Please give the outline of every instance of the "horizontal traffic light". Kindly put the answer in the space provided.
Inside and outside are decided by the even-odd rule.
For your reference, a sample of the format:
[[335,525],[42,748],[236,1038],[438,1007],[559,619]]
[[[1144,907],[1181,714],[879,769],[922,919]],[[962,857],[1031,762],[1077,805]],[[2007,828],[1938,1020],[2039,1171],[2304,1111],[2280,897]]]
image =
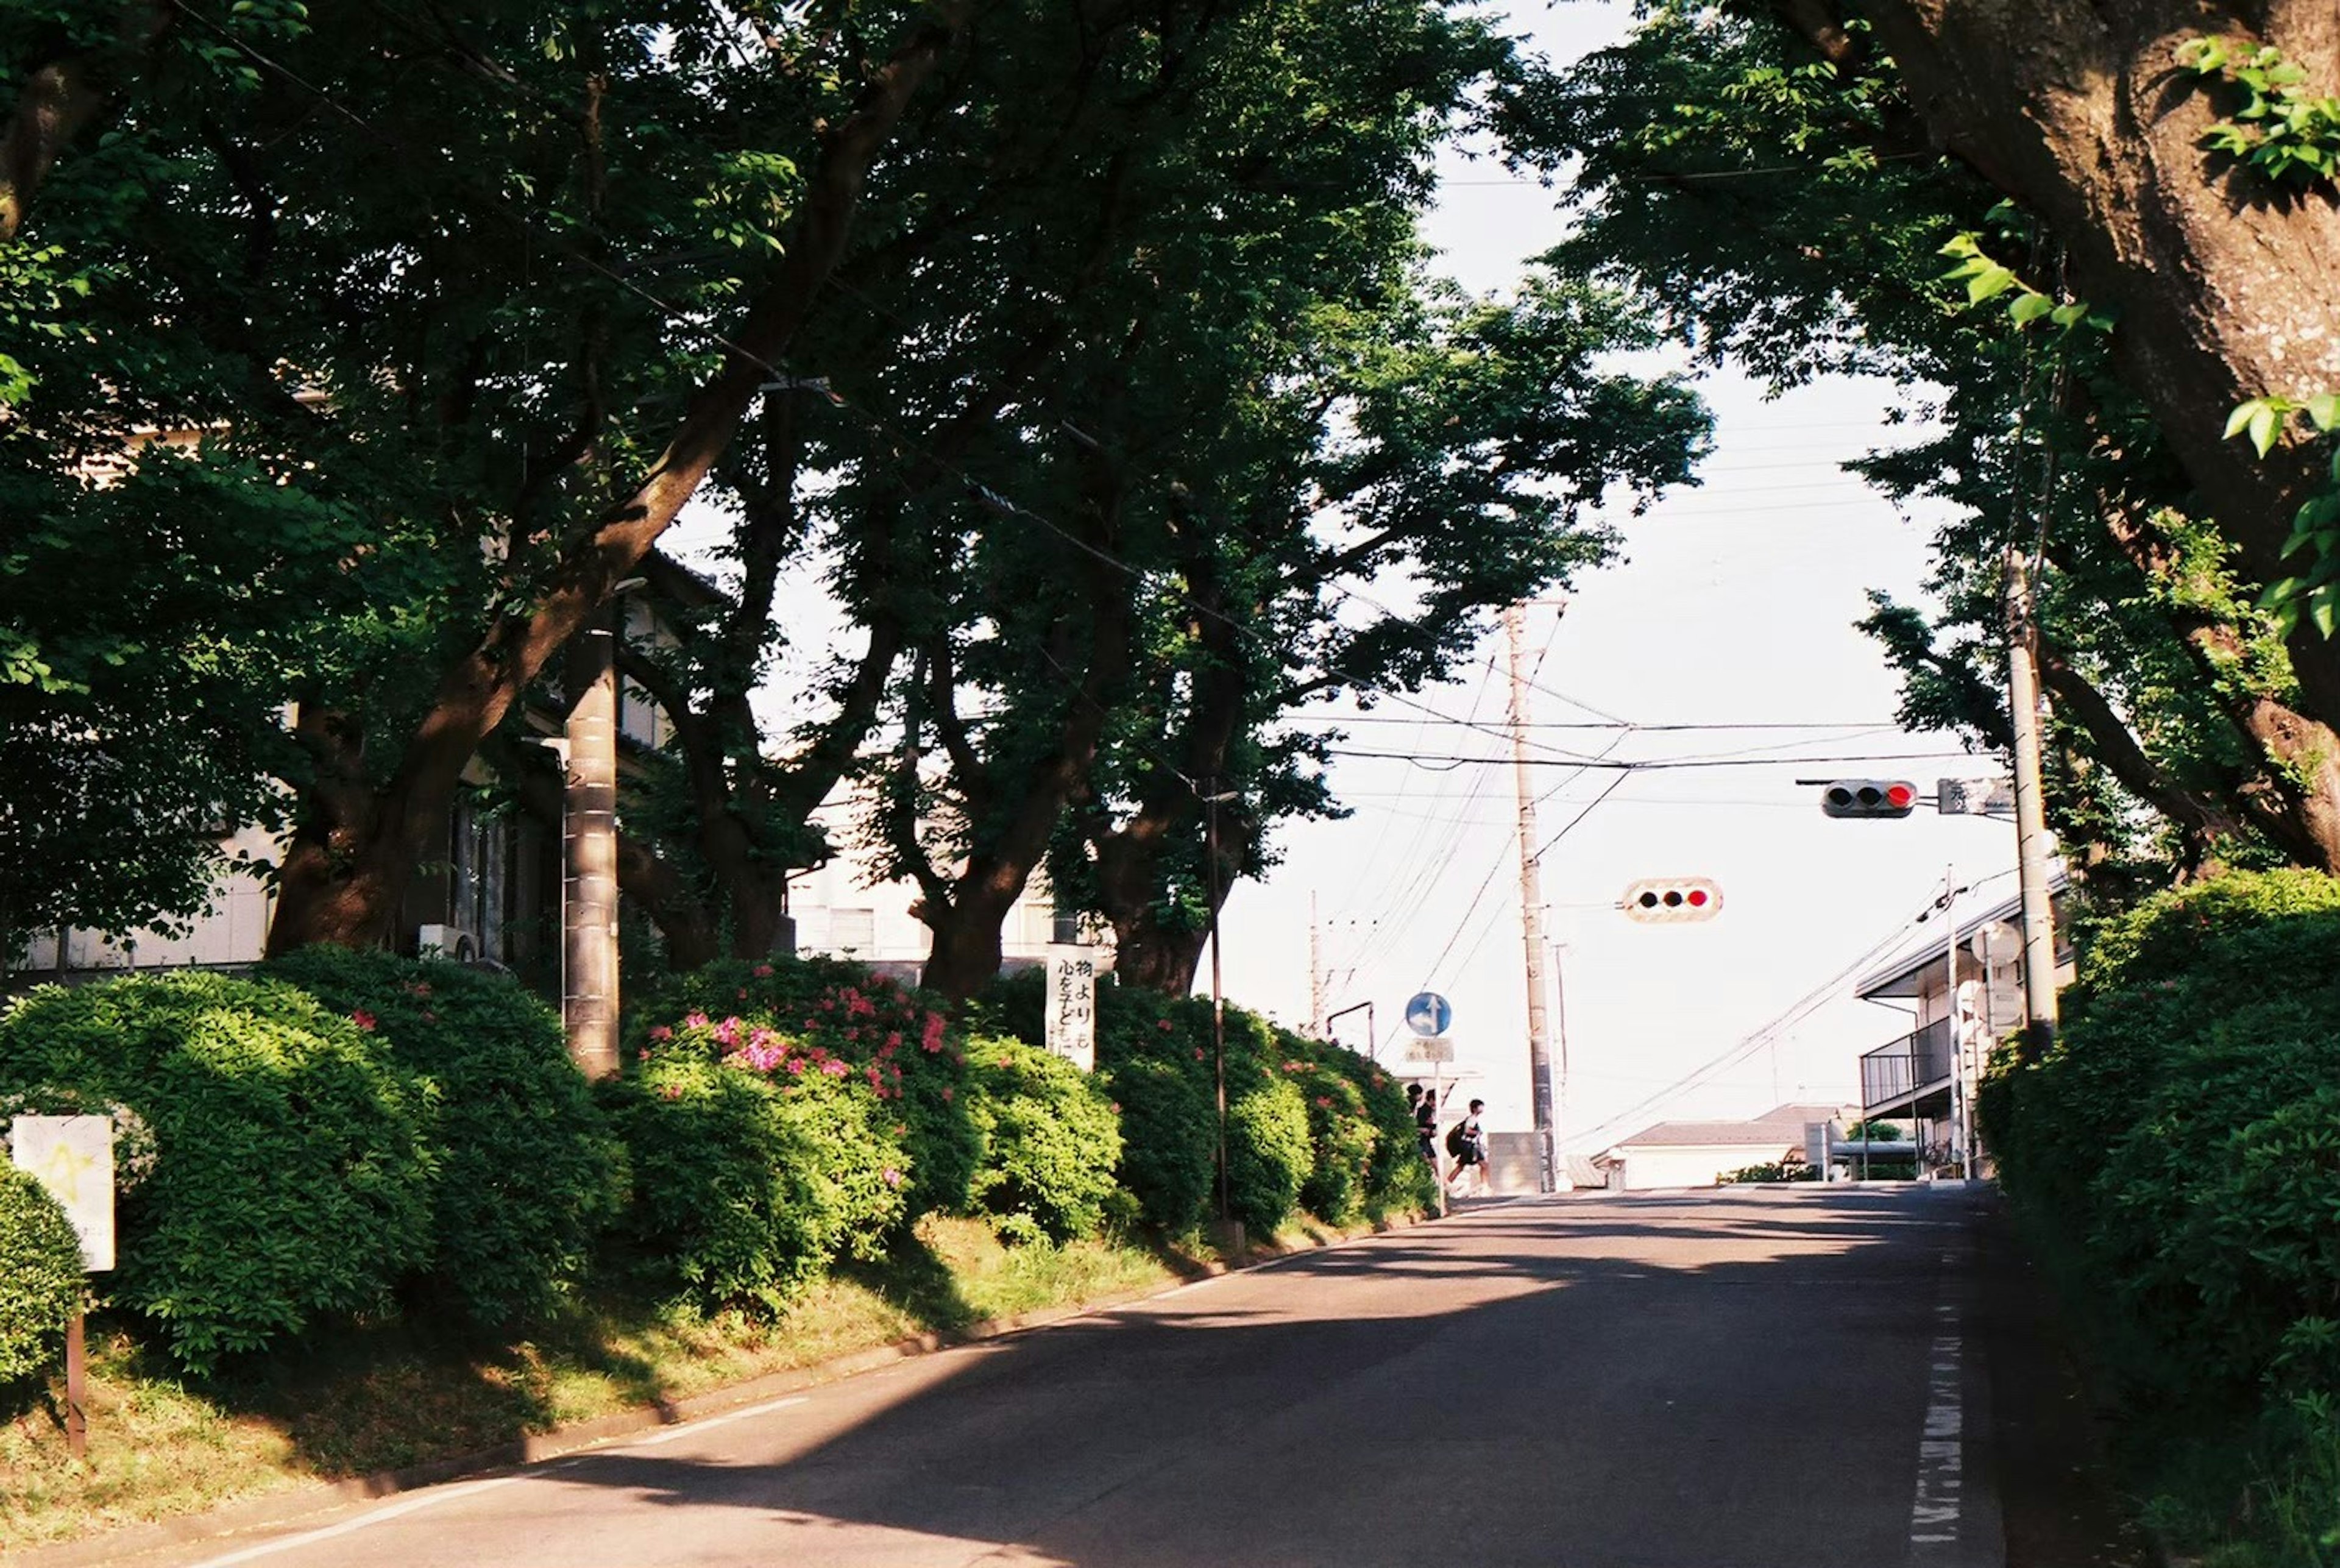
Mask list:
[[1639,879],[1627,887],[1619,905],[1629,918],[1647,923],[1666,923],[1699,920],[1711,918],[1720,911],[1723,902],[1721,889],[1713,880],[1702,877]]
[[1917,786],[1907,780],[1850,779],[1831,781],[1825,787],[1822,798],[1823,813],[1833,818],[1906,818],[1913,812],[1918,798]]

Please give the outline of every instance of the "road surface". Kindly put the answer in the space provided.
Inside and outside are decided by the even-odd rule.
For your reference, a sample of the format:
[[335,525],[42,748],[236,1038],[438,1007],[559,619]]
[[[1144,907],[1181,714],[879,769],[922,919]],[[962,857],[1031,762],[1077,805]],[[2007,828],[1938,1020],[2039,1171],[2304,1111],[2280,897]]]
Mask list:
[[438,1564],[947,1568],[977,1563],[1111,1568],[1773,1568],[1986,1565],[2004,1561],[1989,1439],[1990,1378],[1974,1338],[1978,1198],[1961,1190],[1916,1187],[1590,1196],[1506,1204],[1188,1287],[1149,1302],[888,1367],[768,1404],[501,1476],[418,1492],[268,1539],[242,1538],[177,1557],[222,1568],[423,1568]]

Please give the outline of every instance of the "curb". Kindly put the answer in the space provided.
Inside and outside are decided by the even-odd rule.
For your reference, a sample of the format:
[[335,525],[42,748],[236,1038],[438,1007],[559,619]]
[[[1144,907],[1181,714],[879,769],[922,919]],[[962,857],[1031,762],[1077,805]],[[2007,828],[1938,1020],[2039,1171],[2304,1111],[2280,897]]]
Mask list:
[[1321,1241],[1314,1239],[1270,1254],[1254,1250],[1239,1265],[1214,1260],[1169,1285],[1116,1293],[979,1322],[954,1331],[925,1333],[807,1366],[772,1373],[678,1400],[660,1400],[459,1455],[337,1481],[305,1482],[209,1510],[130,1525],[73,1540],[0,1553],[8,1568],[89,1568],[233,1533],[291,1523],[348,1503],[377,1500],[465,1478],[518,1468],[852,1377],[912,1358],[1039,1329],[1066,1321],[1167,1296],[1214,1277],[1261,1269],[1301,1255],[1338,1247],[1446,1217],[1431,1216]]

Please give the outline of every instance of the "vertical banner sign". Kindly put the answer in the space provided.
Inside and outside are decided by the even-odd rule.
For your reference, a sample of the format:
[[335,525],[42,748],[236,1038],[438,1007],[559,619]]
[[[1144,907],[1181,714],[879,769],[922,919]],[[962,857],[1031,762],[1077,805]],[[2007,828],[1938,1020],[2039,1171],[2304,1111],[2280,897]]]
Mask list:
[[91,1116],[19,1116],[13,1118],[10,1128],[14,1165],[35,1176],[64,1210],[80,1238],[85,1268],[94,1273],[114,1268],[114,1180],[112,1118]]
[[1085,1071],[1094,1071],[1095,1059],[1096,964],[1094,948],[1080,947],[1050,948],[1046,961],[1046,1047],[1052,1053],[1066,1057]]

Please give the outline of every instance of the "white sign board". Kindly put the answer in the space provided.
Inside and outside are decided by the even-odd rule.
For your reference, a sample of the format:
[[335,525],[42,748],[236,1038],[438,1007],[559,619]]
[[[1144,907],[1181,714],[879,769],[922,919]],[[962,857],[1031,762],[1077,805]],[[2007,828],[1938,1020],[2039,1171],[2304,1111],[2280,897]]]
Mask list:
[[1096,952],[1089,947],[1051,947],[1046,958],[1046,1048],[1066,1058],[1085,1071],[1095,1070]]
[[81,1239],[84,1266],[93,1273],[114,1268],[114,1179],[112,1119],[105,1116],[16,1116],[10,1128],[14,1164],[37,1179],[65,1212]]
[[1403,1059],[1412,1062],[1434,1063],[1452,1063],[1455,1055],[1453,1041],[1451,1037],[1442,1036],[1432,1037],[1416,1037],[1404,1041]]

